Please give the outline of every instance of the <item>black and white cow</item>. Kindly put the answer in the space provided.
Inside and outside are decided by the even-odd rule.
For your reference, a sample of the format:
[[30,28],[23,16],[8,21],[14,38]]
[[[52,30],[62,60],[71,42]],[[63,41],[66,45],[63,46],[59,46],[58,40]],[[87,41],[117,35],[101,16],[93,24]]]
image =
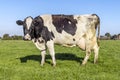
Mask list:
[[23,25],[24,35],[24,39],[27,40],[32,40],[33,42],[36,46],[41,52],[42,60],[41,59],[41,64],[42,66],[45,62],[45,58],[46,50],[47,47],[52,58],[53,66],[57,65],[56,64],[55,55],[54,47],[54,43],[60,44],[64,46],[67,46],[72,47],[78,45],[81,49],[86,51],[86,55],[82,63],[82,65],[85,65],[87,61],[88,60],[91,53],[91,50],[93,50],[95,54],[94,59],[94,63],[96,63],[98,59],[99,47],[98,40],[96,35],[97,27],[98,29],[98,37],[99,39],[100,27],[100,21],[99,17],[95,14],[89,14],[87,15],[43,15],[35,17],[34,19],[31,17],[30,16],[24,19],[26,20],[23,21],[19,20],[15,22],[19,25]]

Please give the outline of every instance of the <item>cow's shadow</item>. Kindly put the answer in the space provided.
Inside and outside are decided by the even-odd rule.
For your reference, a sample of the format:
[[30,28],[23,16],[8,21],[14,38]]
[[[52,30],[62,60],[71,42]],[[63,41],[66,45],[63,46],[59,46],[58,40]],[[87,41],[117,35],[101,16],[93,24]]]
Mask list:
[[[79,57],[78,58],[75,54],[71,53],[56,53],[55,56],[56,60],[62,60],[62,61],[66,60],[75,61],[81,63],[82,63],[83,58]],[[16,59],[20,59],[21,63],[25,63],[29,60],[32,60],[40,62],[41,60],[41,55],[29,55],[27,56],[18,58]],[[51,56],[50,55],[46,55],[46,63],[52,64],[51,63],[48,59],[51,59]]]

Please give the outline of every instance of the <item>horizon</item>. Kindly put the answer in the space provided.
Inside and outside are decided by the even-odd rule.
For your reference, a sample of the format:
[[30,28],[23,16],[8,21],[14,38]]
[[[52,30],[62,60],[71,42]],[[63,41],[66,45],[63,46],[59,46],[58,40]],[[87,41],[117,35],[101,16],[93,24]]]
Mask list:
[[100,31],[100,35],[105,35],[107,32],[111,34],[111,35],[118,34],[120,33],[120,21],[119,23],[120,15],[119,17],[120,12],[119,10],[120,6],[120,2],[119,0],[113,1],[114,0],[109,1],[105,1],[105,0],[98,1],[92,0],[93,1],[83,0],[85,1],[76,0],[66,1],[62,0],[58,1],[54,0],[50,1],[45,0],[27,1],[23,0],[19,1],[13,0],[9,1],[5,0],[4,1],[0,1],[0,7],[1,13],[0,18],[0,37],[2,37],[4,33],[5,34],[9,34],[10,36],[15,35],[22,35],[23,37],[23,31],[22,26],[18,26],[16,23],[16,20],[22,20],[28,16],[36,17],[36,16],[44,14],[77,14],[81,15],[86,14],[97,14],[100,18],[101,22],[100,26],[101,30]]

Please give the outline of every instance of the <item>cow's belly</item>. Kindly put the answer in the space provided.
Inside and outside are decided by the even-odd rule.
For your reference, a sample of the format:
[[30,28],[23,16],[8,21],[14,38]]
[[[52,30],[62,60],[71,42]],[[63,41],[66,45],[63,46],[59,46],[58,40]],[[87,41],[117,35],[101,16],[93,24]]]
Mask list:
[[[54,40],[54,43],[59,44],[64,46],[71,47],[78,45],[82,50],[85,50],[85,41],[84,36],[83,38],[84,32],[83,34],[81,30],[81,34],[80,31],[77,32],[77,34],[73,36],[69,34],[67,34],[67,33],[63,31],[62,33],[56,33]],[[81,35],[76,35],[79,34]]]
[[54,43],[59,44],[63,46],[69,47],[73,47],[77,45],[77,46],[83,50],[85,50],[85,39],[83,38],[81,38],[78,40],[74,38],[69,39],[71,38],[67,39],[62,39],[56,40],[56,42]]
[[64,36],[56,36],[55,40],[53,41],[57,44],[58,44],[69,47],[72,47],[76,45],[76,41],[74,37],[70,36],[72,37]]

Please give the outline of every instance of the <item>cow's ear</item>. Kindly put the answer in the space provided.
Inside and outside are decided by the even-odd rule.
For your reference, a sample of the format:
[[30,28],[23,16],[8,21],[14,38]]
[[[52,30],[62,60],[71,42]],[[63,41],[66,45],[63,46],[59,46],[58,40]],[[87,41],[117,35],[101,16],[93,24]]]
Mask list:
[[17,19],[16,24],[20,25],[23,25],[23,21],[19,20],[18,21]]
[[43,25],[43,19],[39,16],[38,16],[34,18],[33,23],[35,26],[39,25]]

